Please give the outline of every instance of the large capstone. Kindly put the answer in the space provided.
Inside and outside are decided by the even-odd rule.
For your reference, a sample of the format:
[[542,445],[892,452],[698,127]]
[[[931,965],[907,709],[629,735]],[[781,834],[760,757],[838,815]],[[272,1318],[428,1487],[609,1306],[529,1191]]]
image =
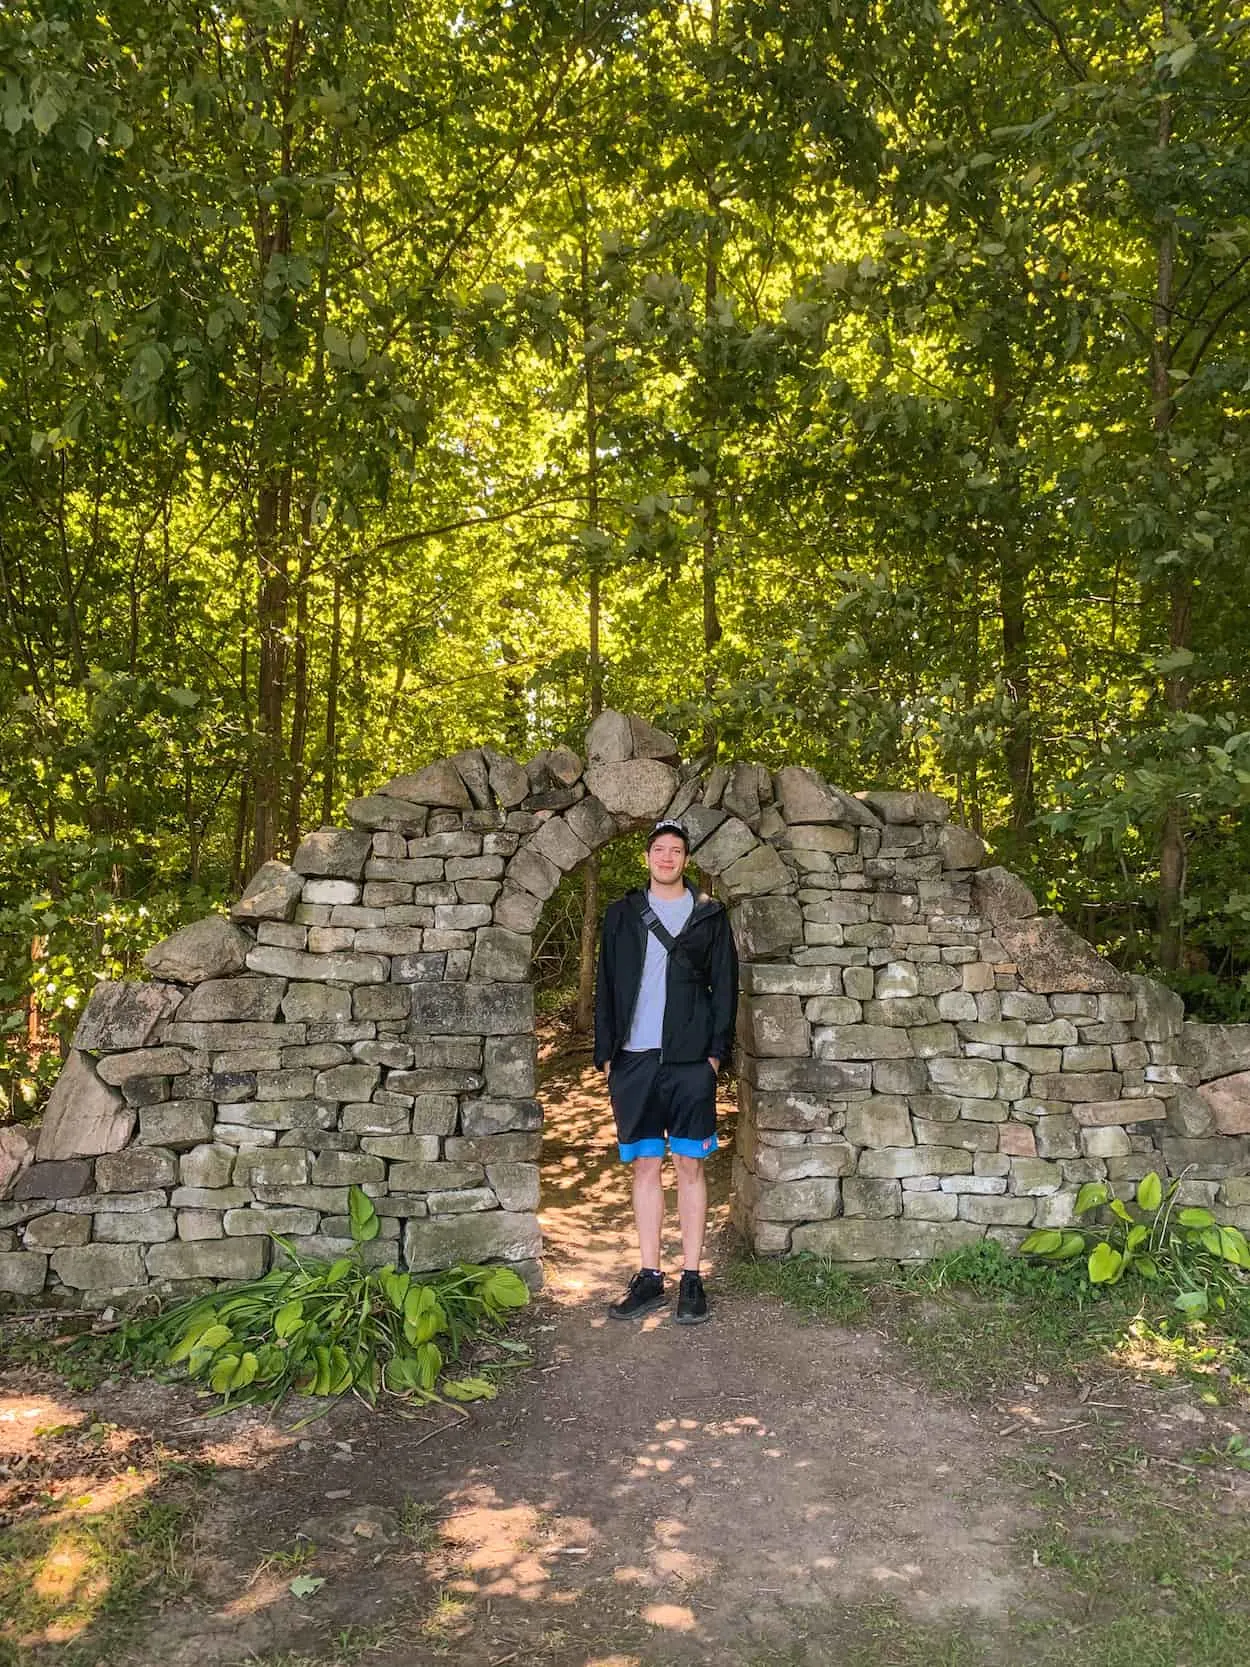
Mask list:
[[237,926],[219,915],[185,926],[148,951],[143,964],[152,977],[193,986],[209,979],[227,977],[244,971],[252,939]]
[[274,921],[288,922],[292,919],[302,893],[302,878],[283,863],[273,860],[263,864],[250,881],[241,897],[231,908],[232,919],[245,922]]

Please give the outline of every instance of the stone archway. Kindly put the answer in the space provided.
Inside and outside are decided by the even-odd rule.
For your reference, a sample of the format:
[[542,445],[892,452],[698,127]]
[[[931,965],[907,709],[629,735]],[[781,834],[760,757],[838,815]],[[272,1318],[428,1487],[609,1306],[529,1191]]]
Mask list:
[[546,898],[593,850],[665,813],[684,816],[695,858],[727,903],[743,963],[733,1220],[759,1251],[817,1250],[848,1262],[924,1258],[989,1236],[1015,1243],[1033,1225],[1066,1223],[1081,1179],[1129,1180],[1151,1166],[1188,1170],[1186,1197],[1223,1205],[1226,1220],[1250,1218],[1250,1027],[1183,1026],[1180,1000],[1148,980],[1126,978],[1038,906],[1022,882],[985,862],[981,840],[949,823],[946,802],[926,792],[845,793],[807,769],[682,765],[672,738],[639,718],[606,711],[587,734],[587,761],[560,747],[522,765],[485,746],[422,768],[349,805],[350,826],[312,832],[287,864],[265,864],[230,913],[184,928],[147,955],[148,981],[99,984],[83,1016],[33,1150],[1,1153],[0,1291],[98,1304],[130,1291],[259,1274],[278,1230],[313,1254],[346,1247],[348,1187],[358,1183],[374,1196],[385,1232],[367,1253],[424,1271],[463,1260],[506,1260],[536,1278],[540,1264],[531,935]]

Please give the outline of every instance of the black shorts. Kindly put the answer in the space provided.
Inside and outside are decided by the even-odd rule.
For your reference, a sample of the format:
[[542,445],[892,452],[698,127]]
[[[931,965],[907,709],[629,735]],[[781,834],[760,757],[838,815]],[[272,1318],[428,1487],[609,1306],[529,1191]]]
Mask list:
[[628,1163],[639,1157],[663,1157],[666,1146],[677,1155],[705,1158],[717,1149],[716,1122],[716,1073],[707,1060],[690,1063],[660,1064],[660,1049],[633,1052],[621,1051],[612,1062],[609,1078],[609,1091],[617,1128],[621,1160]]

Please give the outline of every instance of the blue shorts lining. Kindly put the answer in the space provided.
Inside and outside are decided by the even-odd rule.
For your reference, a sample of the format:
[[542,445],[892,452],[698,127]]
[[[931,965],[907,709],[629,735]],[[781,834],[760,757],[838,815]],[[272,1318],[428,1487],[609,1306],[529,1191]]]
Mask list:
[[[667,1142],[668,1150],[677,1155],[703,1159],[718,1150],[718,1136],[714,1133],[703,1139],[673,1137]],[[659,1138],[647,1138],[632,1143],[619,1145],[621,1162],[629,1163],[640,1157],[664,1157],[667,1143]]]
[[669,1146],[672,1153],[695,1158],[706,1158],[718,1149],[717,1135],[714,1133],[702,1139],[696,1139],[680,1137],[670,1137]]
[[663,1139],[655,1138],[647,1138],[632,1143],[619,1145],[620,1158],[624,1163],[629,1163],[640,1157],[663,1157],[665,1152],[665,1143]]

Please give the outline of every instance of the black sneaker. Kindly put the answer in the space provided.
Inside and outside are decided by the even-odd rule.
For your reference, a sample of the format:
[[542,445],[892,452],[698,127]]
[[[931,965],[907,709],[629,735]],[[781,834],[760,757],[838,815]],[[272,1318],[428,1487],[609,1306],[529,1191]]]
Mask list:
[[619,1301],[609,1305],[609,1315],[613,1318],[624,1320],[639,1318],[664,1304],[666,1297],[664,1275],[640,1271],[631,1279],[626,1295]]
[[698,1273],[683,1272],[680,1282],[674,1323],[688,1325],[704,1323],[710,1318],[706,1295],[702,1279]]

